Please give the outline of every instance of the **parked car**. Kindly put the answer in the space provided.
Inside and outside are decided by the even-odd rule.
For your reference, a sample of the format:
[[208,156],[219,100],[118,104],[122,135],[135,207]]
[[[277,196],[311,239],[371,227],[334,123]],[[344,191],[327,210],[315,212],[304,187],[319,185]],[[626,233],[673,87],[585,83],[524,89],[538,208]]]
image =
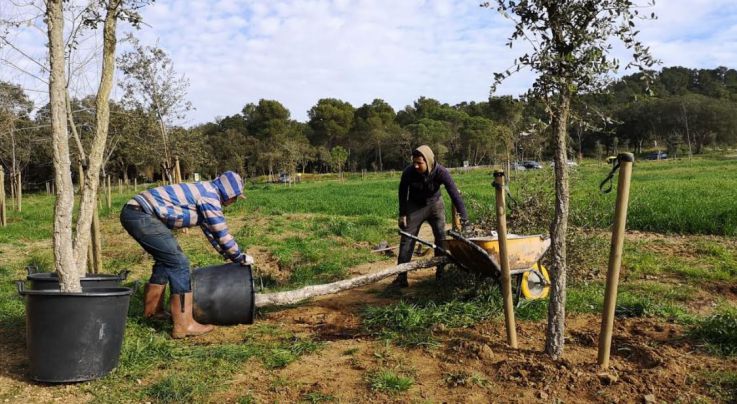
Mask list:
[[289,174],[283,172],[279,174],[277,181],[277,182],[282,183],[289,183],[291,182],[291,178]]
[[543,167],[542,166],[539,162],[535,161],[525,161],[522,163],[526,169],[540,169]]
[[511,164],[511,169],[517,171],[525,171],[526,169],[526,167],[524,165],[524,164],[517,162]]
[[658,152],[653,152],[646,155],[646,159],[649,160],[663,160],[668,158],[668,154],[662,151],[656,151]]
[[[572,167],[578,166],[578,164],[576,161],[572,160],[568,160],[567,162],[567,166]],[[552,162],[551,160],[550,165],[552,168],[555,164],[555,162],[553,161]]]

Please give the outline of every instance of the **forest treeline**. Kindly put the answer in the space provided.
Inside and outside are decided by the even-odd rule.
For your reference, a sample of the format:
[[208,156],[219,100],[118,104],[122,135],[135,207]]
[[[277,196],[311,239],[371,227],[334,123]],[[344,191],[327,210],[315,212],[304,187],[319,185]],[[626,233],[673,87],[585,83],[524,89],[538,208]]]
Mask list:
[[[412,149],[421,144],[430,144],[442,164],[449,166],[488,164],[526,159],[546,160],[552,151],[548,132],[549,114],[543,103],[501,95],[482,102],[467,102],[451,105],[424,96],[397,112],[381,98],[358,107],[334,98],[320,99],[308,112],[308,122],[297,122],[279,101],[262,99],[257,104],[249,103],[238,113],[189,128],[169,126],[165,138],[160,135],[161,120],[154,107],[111,102],[110,137],[105,154],[104,174],[123,179],[155,180],[163,177],[162,150],[178,157],[184,178],[196,172],[207,178],[225,170],[236,170],[249,177],[287,172],[326,172],[400,169],[407,164]],[[664,150],[671,155],[698,154],[709,148],[737,145],[737,71],[729,68],[703,69],[668,67],[654,74],[654,81],[647,88],[641,73],[626,76],[611,83],[605,91],[582,95],[572,107],[569,129],[569,157],[601,157],[620,151]],[[20,86],[0,81],[0,159],[6,173],[21,171],[25,188],[39,188],[52,178],[52,157],[48,105],[40,108],[32,115],[35,106]],[[74,123],[83,144],[91,139],[95,124],[94,98],[70,99]]]

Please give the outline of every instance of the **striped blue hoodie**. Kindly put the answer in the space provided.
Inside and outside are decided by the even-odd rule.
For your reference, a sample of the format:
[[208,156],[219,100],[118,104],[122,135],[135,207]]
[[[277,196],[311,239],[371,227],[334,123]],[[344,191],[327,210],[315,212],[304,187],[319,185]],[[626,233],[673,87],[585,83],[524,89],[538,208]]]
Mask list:
[[216,250],[225,257],[235,262],[241,261],[243,254],[234,238],[229,232],[222,209],[222,202],[241,195],[243,191],[242,181],[239,175],[231,171],[227,171],[214,180],[191,183],[184,183],[162,186],[147,190],[135,196],[129,203],[140,205],[145,212],[156,216],[170,229],[184,228],[200,226],[205,235]]

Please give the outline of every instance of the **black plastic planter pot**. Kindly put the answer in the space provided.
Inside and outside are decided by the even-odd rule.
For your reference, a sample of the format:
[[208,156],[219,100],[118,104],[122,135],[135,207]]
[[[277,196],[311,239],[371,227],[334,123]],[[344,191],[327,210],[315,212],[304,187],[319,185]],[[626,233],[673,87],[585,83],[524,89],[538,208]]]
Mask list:
[[[130,271],[124,270],[116,274],[87,274],[80,279],[81,283],[83,289],[96,288],[113,288],[120,287],[122,282],[126,280]],[[37,268],[33,266],[26,267],[28,274],[26,279],[30,282],[31,289],[38,290],[59,289],[58,273],[54,272],[38,272]]]
[[220,265],[196,269],[192,273],[191,281],[193,296],[193,315],[195,320],[204,324],[230,325],[235,324],[252,324],[255,316],[255,294],[251,267],[238,264],[224,264]]
[[104,376],[117,366],[122,345],[130,297],[133,289],[120,287],[83,289],[83,293],[65,293],[58,290],[25,290],[23,281],[18,281],[17,286],[19,294],[25,298],[26,326],[26,343],[30,362],[29,373],[31,379],[42,382],[59,383],[92,380]]

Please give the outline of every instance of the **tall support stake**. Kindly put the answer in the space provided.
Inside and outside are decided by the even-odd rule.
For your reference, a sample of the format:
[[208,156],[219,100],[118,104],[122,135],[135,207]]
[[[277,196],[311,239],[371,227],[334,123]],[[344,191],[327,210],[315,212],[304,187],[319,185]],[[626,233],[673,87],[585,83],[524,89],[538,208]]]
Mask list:
[[93,262],[92,267],[92,273],[96,274],[102,272],[103,269],[101,243],[101,233],[99,215],[99,210],[95,206],[91,224],[91,239],[90,248]]
[[137,177],[134,177],[134,192],[138,193],[137,192],[138,185],[137,182]]
[[5,178],[4,170],[2,166],[0,166],[0,226],[4,227],[7,225],[6,212],[6,202],[5,193],[4,176]]
[[111,180],[110,175],[107,175],[106,181],[107,187],[106,185],[107,202],[107,206],[108,210],[112,210],[112,206],[111,185]]
[[518,347],[514,314],[514,307],[511,284],[511,277],[508,259],[507,238],[506,239],[507,230],[505,206],[505,179],[503,170],[495,170],[493,186],[496,190],[496,204],[497,226],[499,246],[499,252],[502,276],[502,284],[503,302],[508,344],[515,349]]
[[16,174],[17,175],[16,184],[17,187],[16,194],[17,201],[16,208],[17,211],[20,212],[22,211],[22,188],[21,173],[19,169]]
[[617,162],[609,176],[601,185],[609,181],[616,171],[617,167],[621,169],[618,181],[617,195],[615,211],[615,219],[612,234],[603,312],[602,317],[601,330],[599,338],[598,363],[602,369],[608,370],[616,302],[620,268],[621,264],[629,196],[632,168],[634,157],[632,153],[620,153],[617,158]]
[[84,187],[85,177],[84,168],[82,162],[79,162],[78,165],[79,185],[79,194],[82,195]]
[[181,171],[180,167],[179,158],[178,156],[175,156],[174,181],[174,183],[181,183],[182,181]]

